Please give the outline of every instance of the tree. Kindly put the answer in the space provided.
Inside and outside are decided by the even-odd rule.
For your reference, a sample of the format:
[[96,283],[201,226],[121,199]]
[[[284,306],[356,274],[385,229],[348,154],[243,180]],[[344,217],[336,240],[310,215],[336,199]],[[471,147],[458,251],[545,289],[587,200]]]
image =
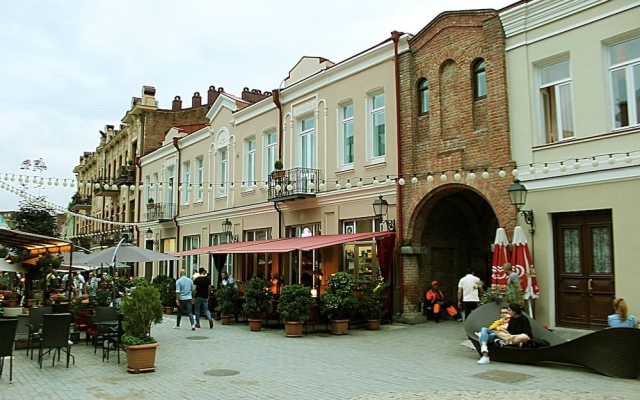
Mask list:
[[19,209],[14,215],[12,219],[13,224],[16,230],[24,232],[47,236],[59,237],[55,215],[52,211],[42,206],[23,200],[19,203]]

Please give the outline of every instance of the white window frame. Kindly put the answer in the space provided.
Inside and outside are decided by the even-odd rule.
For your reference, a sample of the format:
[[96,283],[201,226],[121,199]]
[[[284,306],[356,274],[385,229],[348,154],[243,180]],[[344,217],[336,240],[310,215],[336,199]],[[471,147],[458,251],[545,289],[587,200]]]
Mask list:
[[[609,67],[608,71],[611,100],[611,122],[613,130],[620,129],[624,129],[635,126],[640,125],[640,116],[637,111],[639,106],[638,99],[634,95],[640,88],[640,78],[636,83],[633,69],[640,70],[640,55],[633,56],[629,56],[625,54],[625,58],[621,60],[614,59],[613,48],[622,45],[633,42],[640,47],[640,37],[636,37],[610,44],[607,49]],[[616,102],[614,82],[614,73],[623,72],[625,83],[624,88],[626,92],[627,112],[627,125],[622,125],[621,121],[616,121],[616,114],[622,112],[616,109]]]
[[196,184],[194,188],[196,202],[203,202],[204,182],[204,160],[202,156],[195,158],[196,178]]
[[183,204],[189,204],[191,198],[190,194],[192,189],[191,186],[191,165],[190,161],[183,162],[183,170],[182,193],[182,200]]
[[[547,63],[538,67],[539,90],[538,90],[540,113],[539,119],[540,121],[540,144],[546,144],[566,140],[575,137],[575,118],[570,61],[567,57],[551,63]],[[544,69],[567,61],[568,76],[546,82],[543,82],[542,74]],[[562,93],[567,89],[570,102],[568,110],[563,104],[562,99]],[[547,127],[552,124],[550,112],[555,113],[556,117],[556,121],[555,126],[550,127],[551,131],[548,135]],[[546,107],[550,98],[546,93],[551,90],[553,96],[551,104],[555,104],[555,107]],[[565,126],[573,128],[571,135],[565,135],[563,128]],[[554,129],[556,134],[552,136]]]
[[265,147],[264,148],[265,154],[264,158],[265,162],[264,168],[263,179],[265,182],[268,180],[269,174],[273,171],[275,162],[277,158],[277,146],[278,142],[277,131],[273,130],[265,133],[264,138]]
[[[299,158],[299,166],[303,168],[315,169],[316,167],[315,146],[316,148],[315,137],[316,123],[314,114],[309,114],[298,119],[299,135],[299,149],[300,153]],[[314,125],[310,128],[304,128],[305,121],[312,121]],[[305,141],[309,144],[305,147]],[[304,161],[306,156],[306,162]]]
[[150,176],[146,175],[144,179],[144,187],[146,202],[148,203],[149,198],[154,198],[154,202],[155,201],[159,200],[152,195],[150,182],[151,184]]
[[246,187],[251,188],[255,186],[256,182],[256,137],[250,137],[245,142],[246,157],[245,170],[245,174],[244,178]]
[[158,199],[159,201],[159,182],[158,173],[153,173],[152,178],[153,187],[152,194],[153,192],[153,197],[157,203]]
[[[369,113],[368,118],[368,128],[369,152],[371,163],[379,163],[385,161],[386,151],[386,137],[387,139],[386,130],[386,97],[384,91],[378,91],[369,93],[368,102]],[[382,152],[376,145],[378,137],[374,131],[376,117],[378,117],[382,115],[384,122],[384,148]],[[374,107],[375,99],[381,95],[384,97],[384,103],[382,106]]]
[[[191,255],[185,257],[183,266],[186,271],[188,277],[192,277],[193,273],[198,271],[200,266],[200,255]],[[183,237],[183,250],[191,250],[200,248],[200,235],[190,235]]]
[[167,203],[169,204],[173,204],[174,200],[175,180],[175,174],[174,176],[175,171],[173,166],[171,166],[167,168],[167,180],[165,192],[166,194],[165,198],[167,199]]
[[223,147],[218,149],[218,160],[217,179],[217,183],[215,189],[218,197],[225,197],[227,194],[228,163],[228,151],[227,147]]
[[[339,153],[340,167],[342,170],[353,169],[355,158],[355,145],[354,116],[355,110],[353,102],[341,104],[338,111],[339,130]],[[352,142],[351,147],[351,160],[347,160],[347,132],[350,127],[351,138]],[[351,109],[351,116],[344,116],[349,106]]]

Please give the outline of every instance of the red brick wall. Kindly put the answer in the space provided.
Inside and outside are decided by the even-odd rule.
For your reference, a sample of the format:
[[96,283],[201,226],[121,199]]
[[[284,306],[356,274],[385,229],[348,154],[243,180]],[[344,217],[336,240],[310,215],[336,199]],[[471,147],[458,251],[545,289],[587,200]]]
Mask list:
[[181,125],[200,124],[209,122],[206,116],[210,106],[206,105],[198,107],[175,111],[169,110],[158,110],[145,113],[144,120],[144,139],[142,155],[148,154],[160,148],[167,132],[170,128]]

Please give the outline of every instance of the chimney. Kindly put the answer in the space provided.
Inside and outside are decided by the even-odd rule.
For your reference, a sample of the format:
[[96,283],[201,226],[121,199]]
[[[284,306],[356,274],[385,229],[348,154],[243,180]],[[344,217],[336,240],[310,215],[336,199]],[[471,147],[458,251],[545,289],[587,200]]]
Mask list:
[[193,108],[200,107],[202,104],[202,98],[199,92],[195,92],[192,98],[192,106]]
[[208,94],[207,99],[207,103],[208,105],[212,105],[214,103],[218,96],[218,92],[216,90],[215,86],[210,86],[207,93]]
[[172,103],[172,111],[178,111],[182,109],[182,102],[180,96],[175,96],[175,97]]
[[143,86],[142,91],[142,100],[141,98],[142,105],[147,106],[155,106],[156,101],[155,100],[155,96],[156,90],[154,87],[150,86]]

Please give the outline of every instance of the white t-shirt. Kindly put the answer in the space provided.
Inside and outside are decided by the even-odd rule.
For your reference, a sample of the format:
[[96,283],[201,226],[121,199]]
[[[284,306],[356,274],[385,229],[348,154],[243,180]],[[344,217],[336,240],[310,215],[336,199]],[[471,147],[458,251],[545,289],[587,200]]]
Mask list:
[[480,279],[472,274],[468,274],[459,280],[458,288],[462,289],[463,296],[462,299],[463,302],[479,302],[479,297],[478,292],[477,285]]

